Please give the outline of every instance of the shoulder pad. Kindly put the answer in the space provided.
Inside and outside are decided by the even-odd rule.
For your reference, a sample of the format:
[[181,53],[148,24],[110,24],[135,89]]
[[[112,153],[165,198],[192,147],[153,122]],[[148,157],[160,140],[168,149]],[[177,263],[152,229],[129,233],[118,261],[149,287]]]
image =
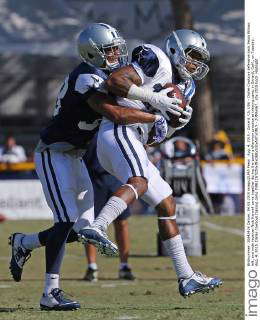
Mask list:
[[86,93],[88,90],[93,89],[98,89],[104,80],[99,76],[95,74],[80,74],[76,80],[75,85],[75,91],[76,91],[82,94]]
[[157,56],[154,51],[150,48],[144,45],[135,48],[132,53],[132,62],[137,62],[146,76],[151,77],[153,77],[156,73],[159,67],[159,60]]

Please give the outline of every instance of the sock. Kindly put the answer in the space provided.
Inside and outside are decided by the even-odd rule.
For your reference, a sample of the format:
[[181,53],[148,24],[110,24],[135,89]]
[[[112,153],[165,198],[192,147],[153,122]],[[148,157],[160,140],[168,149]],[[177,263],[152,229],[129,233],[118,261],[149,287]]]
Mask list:
[[119,270],[121,270],[125,268],[125,267],[129,268],[129,267],[128,263],[122,262],[121,262],[119,266]]
[[52,289],[59,288],[59,276],[58,274],[54,274],[46,273],[45,276],[45,285],[44,292],[45,294],[49,294],[52,290]]
[[178,235],[174,237],[163,241],[163,244],[169,256],[172,258],[175,269],[178,279],[183,278],[187,278],[191,277],[194,272],[191,267],[187,259],[182,240],[181,235]]
[[127,205],[125,201],[118,197],[114,196],[112,196],[108,201],[101,211],[100,213],[92,225],[93,227],[97,227],[106,230],[111,223],[127,208]]
[[[38,237],[40,242],[40,246],[45,246],[48,238],[49,234],[55,230],[55,223],[52,227],[43,231],[39,232]],[[73,242],[78,241],[78,237],[76,232],[75,232],[72,228],[69,234],[66,242],[69,243]]]
[[33,234],[27,234],[22,238],[21,243],[24,248],[29,250],[33,250],[34,249],[42,246],[39,240],[38,232]]
[[39,240],[42,246],[45,246],[49,235],[55,228],[55,223],[54,226],[53,226],[48,229],[42,230],[44,231],[39,232],[39,235],[38,233]]
[[72,229],[71,230],[69,234],[66,242],[69,243],[73,242],[78,241],[78,236],[76,232]]
[[67,223],[63,222],[61,223],[56,223],[52,231],[49,235],[46,244],[45,248],[46,264],[46,273],[49,274],[60,274],[60,270],[63,258],[65,251],[65,246],[68,235],[71,229],[72,229],[73,223]]
[[93,270],[98,270],[98,267],[96,263],[89,263],[88,265],[88,269],[89,268]]

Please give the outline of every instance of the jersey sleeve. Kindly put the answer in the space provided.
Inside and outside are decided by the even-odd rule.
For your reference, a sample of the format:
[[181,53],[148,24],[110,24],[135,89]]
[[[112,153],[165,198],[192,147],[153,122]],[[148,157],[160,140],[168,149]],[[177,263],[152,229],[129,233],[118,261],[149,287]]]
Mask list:
[[150,78],[154,77],[158,70],[160,65],[159,60],[156,54],[151,48],[144,45],[143,46],[139,46],[134,49],[132,53],[132,65],[142,80],[142,85],[145,81],[146,76]]
[[104,79],[99,76],[95,74],[80,74],[77,78],[75,82],[75,86],[74,90],[79,93],[86,99],[92,94],[97,91],[103,92],[104,91],[103,86]]
[[195,93],[196,85],[195,87],[195,83],[192,78],[191,80],[188,80],[185,87],[184,94],[186,100],[190,102]]

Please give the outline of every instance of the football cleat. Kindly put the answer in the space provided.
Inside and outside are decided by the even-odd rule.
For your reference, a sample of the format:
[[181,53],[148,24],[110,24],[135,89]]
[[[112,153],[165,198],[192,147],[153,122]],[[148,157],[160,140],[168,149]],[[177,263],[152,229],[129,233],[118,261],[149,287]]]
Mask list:
[[98,228],[94,227],[88,227],[79,231],[78,235],[79,239],[79,241],[83,243],[84,244],[90,243],[94,245],[98,250],[100,253],[109,256],[117,256],[118,254],[118,249],[116,245],[111,241],[108,238],[105,232],[102,230]]
[[97,269],[95,270],[91,268],[88,268],[83,279],[84,280],[91,282],[97,282],[98,280],[98,271]]
[[25,234],[19,233],[13,233],[9,238],[9,245],[11,245],[12,249],[12,255],[9,267],[11,273],[14,280],[18,282],[21,281],[22,271],[23,273],[23,267],[26,262],[31,256],[31,250],[25,249],[22,245],[22,239],[24,238]]
[[41,310],[46,310],[51,311],[49,310],[60,311],[67,311],[76,310],[80,308],[80,304],[76,301],[74,301],[64,297],[64,293],[61,289],[57,288],[55,288],[48,294],[43,293],[42,297],[40,301],[40,306]]
[[130,268],[126,266],[124,267],[123,268],[119,270],[119,279],[126,280],[135,280],[135,277],[132,272],[131,268]]
[[207,293],[211,290],[214,290],[214,288],[218,287],[223,284],[222,280],[218,278],[210,278],[198,271],[196,271],[190,278],[184,279],[179,279],[179,293],[185,298],[197,293]]

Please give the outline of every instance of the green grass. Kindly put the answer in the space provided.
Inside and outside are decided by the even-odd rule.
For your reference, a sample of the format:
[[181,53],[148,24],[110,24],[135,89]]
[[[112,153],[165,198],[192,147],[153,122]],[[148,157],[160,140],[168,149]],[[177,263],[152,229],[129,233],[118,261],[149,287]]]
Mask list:
[[[40,311],[38,306],[40,297],[42,293],[44,274],[44,249],[42,248],[34,251],[24,270],[23,279],[20,283],[13,282],[8,270],[9,256],[9,246],[7,246],[7,239],[9,234],[16,231],[29,232],[41,230],[50,225],[50,221],[8,221],[0,225],[0,319],[16,320],[29,319],[101,319],[105,320],[110,319],[134,319],[219,320],[236,320],[243,319],[243,238],[226,232],[216,231],[202,227],[207,233],[207,243],[208,255],[200,257],[190,257],[189,260],[194,268],[210,275],[216,275],[224,279],[224,285],[213,293],[203,295],[199,294],[184,300],[178,293],[176,277],[171,265],[171,261],[166,257],[156,257],[156,217],[133,217],[129,219],[130,224],[132,252],[134,256],[129,259],[137,279],[133,282],[121,281],[117,280],[118,264],[118,258],[98,257],[100,281],[94,284],[87,283],[81,280],[85,271],[86,264],[82,246],[78,243],[68,245],[62,271],[62,288],[80,301],[82,309],[72,312],[50,312]],[[243,217],[225,217],[215,216],[202,219],[222,226],[243,229]]]

